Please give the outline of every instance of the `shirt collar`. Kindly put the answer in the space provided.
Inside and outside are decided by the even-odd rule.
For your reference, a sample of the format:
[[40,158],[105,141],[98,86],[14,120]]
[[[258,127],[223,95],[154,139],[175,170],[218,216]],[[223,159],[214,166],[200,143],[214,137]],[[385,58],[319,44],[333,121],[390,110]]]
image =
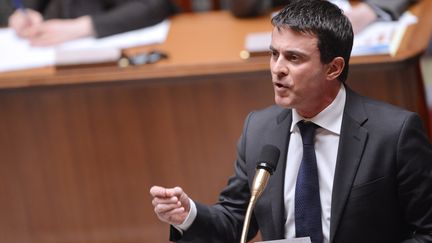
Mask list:
[[296,110],[293,108],[292,117],[292,122],[290,131],[292,132],[295,126],[299,121],[303,120],[307,120],[312,122],[327,130],[332,132],[338,135],[340,135],[342,120],[343,112],[345,104],[346,98],[346,91],[344,85],[341,85],[339,91],[337,95],[330,105],[329,105],[323,110],[314,117],[307,119],[298,114]]

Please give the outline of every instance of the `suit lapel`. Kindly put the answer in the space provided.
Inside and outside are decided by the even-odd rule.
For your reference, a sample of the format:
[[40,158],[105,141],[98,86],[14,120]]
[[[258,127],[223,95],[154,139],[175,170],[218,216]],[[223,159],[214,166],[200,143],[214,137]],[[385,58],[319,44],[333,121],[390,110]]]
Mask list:
[[363,152],[367,138],[368,132],[362,125],[368,120],[362,103],[360,97],[347,88],[347,100],[345,106],[338,151],[333,187],[331,213],[330,242],[333,242],[336,233],[345,208],[346,203],[352,187]]

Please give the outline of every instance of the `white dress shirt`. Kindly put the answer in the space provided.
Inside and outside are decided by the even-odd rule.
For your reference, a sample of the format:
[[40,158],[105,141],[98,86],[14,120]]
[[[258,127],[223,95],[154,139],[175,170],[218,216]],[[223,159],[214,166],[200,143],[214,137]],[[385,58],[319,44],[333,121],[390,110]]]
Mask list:
[[320,195],[322,214],[322,223],[324,243],[329,243],[330,223],[331,201],[334,176],[339,142],[342,119],[346,96],[345,88],[342,84],[338,94],[331,104],[313,118],[307,119],[302,117],[293,109],[293,119],[290,131],[290,140],[288,148],[285,174],[284,191],[285,211],[287,216],[287,220],[285,224],[285,239],[295,238],[294,205],[295,190],[297,175],[301,162],[303,151],[303,147],[301,135],[297,123],[302,120],[306,120],[311,121],[320,126],[316,131],[315,140],[315,151],[316,155],[320,190]]

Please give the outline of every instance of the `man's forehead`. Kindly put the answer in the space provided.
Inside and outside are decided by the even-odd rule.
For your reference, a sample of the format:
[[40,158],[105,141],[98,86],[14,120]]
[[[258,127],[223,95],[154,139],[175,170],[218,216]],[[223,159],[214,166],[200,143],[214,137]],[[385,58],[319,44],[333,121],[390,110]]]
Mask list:
[[311,38],[316,39],[318,38],[316,34],[311,31],[304,29],[306,30],[300,30],[286,26],[275,26],[273,29],[273,33],[278,33],[282,35],[287,34],[292,34],[298,36],[303,36],[307,38]]
[[271,40],[272,46],[276,45],[289,46],[305,46],[313,47],[317,48],[318,44],[318,40],[317,36],[309,32],[304,32],[296,31],[290,28],[286,27],[274,27]]

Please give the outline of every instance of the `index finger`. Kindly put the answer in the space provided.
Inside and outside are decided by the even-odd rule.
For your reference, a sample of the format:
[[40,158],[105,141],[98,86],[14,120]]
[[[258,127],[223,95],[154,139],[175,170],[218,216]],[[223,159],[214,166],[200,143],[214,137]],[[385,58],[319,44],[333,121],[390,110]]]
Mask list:
[[182,190],[178,187],[174,188],[166,188],[158,186],[153,186],[150,190],[150,194],[155,197],[168,198],[174,197],[175,196],[179,196],[176,194],[181,194]]
[[158,186],[152,186],[150,189],[150,194],[154,197],[160,197],[165,198],[167,197],[166,188]]

